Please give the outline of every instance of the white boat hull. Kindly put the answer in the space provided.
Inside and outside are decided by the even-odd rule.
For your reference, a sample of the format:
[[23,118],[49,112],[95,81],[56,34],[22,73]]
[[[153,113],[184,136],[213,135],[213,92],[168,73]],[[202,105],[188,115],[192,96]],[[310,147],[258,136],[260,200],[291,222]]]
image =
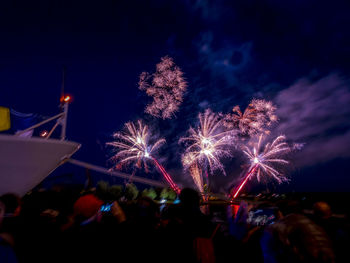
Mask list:
[[33,138],[23,138],[11,135],[0,135],[0,195],[6,193],[15,193],[22,196],[24,195],[43,180],[60,165],[64,159],[69,158],[80,148],[80,144],[78,143],[53,139]]

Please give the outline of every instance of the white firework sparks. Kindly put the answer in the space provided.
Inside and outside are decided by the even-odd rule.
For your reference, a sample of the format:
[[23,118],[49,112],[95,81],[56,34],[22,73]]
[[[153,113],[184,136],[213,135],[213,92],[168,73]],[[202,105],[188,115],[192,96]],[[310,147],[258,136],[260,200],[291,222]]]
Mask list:
[[232,131],[225,131],[223,125],[223,120],[209,109],[204,112],[199,114],[200,126],[196,129],[191,127],[189,130],[189,136],[180,138],[180,142],[184,142],[189,145],[187,148],[183,157],[183,164],[185,168],[191,166],[194,162],[198,162],[205,170],[208,165],[212,174],[214,170],[220,169],[225,174],[224,168],[220,160],[221,157],[227,156],[231,156],[228,146],[233,144],[233,138]]
[[187,87],[187,83],[184,78],[181,69],[175,65],[172,58],[167,56],[161,58],[161,62],[156,67],[156,72],[153,74],[148,74],[147,72],[143,72],[140,76],[139,85],[139,89],[146,91],[147,95],[153,98],[153,102],[146,106],[145,112],[155,117],[166,119],[172,118],[178,110],[183,100],[183,96]]
[[142,163],[147,173],[148,169],[147,162],[152,159],[152,154],[158,149],[165,143],[165,139],[158,139],[151,145],[149,141],[150,135],[148,130],[148,126],[143,124],[141,120],[138,120],[136,126],[133,122],[129,122],[125,124],[125,131],[116,133],[112,136],[117,140],[112,142],[109,142],[106,144],[115,147],[117,153],[111,158],[117,162],[117,165],[121,165],[134,164],[138,168],[142,168]]
[[267,143],[262,150],[262,140],[263,136],[261,134],[257,143],[251,148],[244,146],[243,152],[247,155],[249,159],[251,164],[250,171],[253,171],[252,174],[256,174],[257,179],[259,182],[263,175],[274,178],[278,183],[281,183],[288,180],[284,175],[280,173],[274,165],[284,165],[290,163],[286,160],[280,157],[291,151],[291,149],[285,141],[285,136],[282,135],[277,137],[272,143]]

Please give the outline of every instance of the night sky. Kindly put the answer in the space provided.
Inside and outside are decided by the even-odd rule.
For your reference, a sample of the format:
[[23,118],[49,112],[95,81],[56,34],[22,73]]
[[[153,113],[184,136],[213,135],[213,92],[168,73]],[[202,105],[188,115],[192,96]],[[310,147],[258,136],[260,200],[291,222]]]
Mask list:
[[[281,186],[268,184],[269,189],[283,191],[350,191],[350,179],[348,166],[350,162],[350,1],[250,1],[207,1],[203,0],[173,1],[158,0],[148,1],[65,1],[13,1],[7,0],[0,3],[0,104],[25,113],[37,113],[47,116],[57,115],[61,87],[62,67],[66,67],[65,91],[73,95],[74,100],[70,106],[67,135],[68,139],[82,143],[82,147],[76,155],[77,159],[108,167],[109,149],[104,146],[114,132],[120,130],[125,122],[142,118],[154,127],[159,134],[167,139],[167,143],[160,152],[161,160],[168,171],[179,183],[190,185],[192,179],[183,173],[179,160],[184,149],[178,144],[178,139],[185,134],[190,125],[195,126],[198,113],[209,107],[217,112],[229,113],[235,105],[246,106],[252,98],[262,98],[273,101],[278,107],[279,122],[272,131],[273,135],[285,134],[291,142],[305,143],[304,148],[290,157],[292,164],[286,171],[291,179],[291,183]],[[184,73],[188,83],[188,89],[180,110],[172,120],[159,120],[143,113],[144,107],[151,101],[138,87],[138,77],[142,71],[154,72],[155,66],[165,54],[171,56]],[[239,177],[242,165],[246,161],[240,153],[236,152],[233,160],[226,160],[227,177],[215,175],[215,191],[222,191]],[[84,170],[66,164],[56,171],[53,176],[68,172],[84,174]],[[161,177],[154,171],[147,175],[137,174],[157,179]],[[95,174],[95,180],[109,177]]]

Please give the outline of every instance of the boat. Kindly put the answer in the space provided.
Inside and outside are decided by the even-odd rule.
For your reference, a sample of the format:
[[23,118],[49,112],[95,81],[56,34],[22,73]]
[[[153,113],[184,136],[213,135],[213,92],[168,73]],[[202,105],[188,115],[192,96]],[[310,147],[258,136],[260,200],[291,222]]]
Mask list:
[[[0,134],[0,195],[7,193],[14,193],[23,196],[42,181],[57,168],[67,162],[81,167],[112,176],[114,176],[148,185],[159,187],[166,187],[164,183],[146,178],[134,176],[77,160],[70,157],[81,148],[81,144],[79,143],[66,140],[66,128],[69,102],[71,97],[67,95],[61,98],[61,106],[62,112],[30,127],[20,131],[13,135],[5,134]],[[40,137],[27,136],[27,134],[33,134],[33,130],[56,119],[56,122],[50,131],[40,135]],[[59,139],[50,138],[54,131],[59,125],[61,128],[61,134]]]

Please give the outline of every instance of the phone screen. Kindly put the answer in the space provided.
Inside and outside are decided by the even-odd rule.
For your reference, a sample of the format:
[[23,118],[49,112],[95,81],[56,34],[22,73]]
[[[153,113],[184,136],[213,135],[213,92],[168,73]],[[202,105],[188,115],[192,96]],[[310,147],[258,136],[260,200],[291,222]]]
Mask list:
[[258,226],[273,224],[275,222],[276,218],[275,213],[275,209],[273,208],[265,208],[261,209],[258,209],[249,211],[247,221],[247,223]]
[[103,206],[102,204],[100,211],[103,212],[109,212],[111,208],[112,204],[104,204]]

